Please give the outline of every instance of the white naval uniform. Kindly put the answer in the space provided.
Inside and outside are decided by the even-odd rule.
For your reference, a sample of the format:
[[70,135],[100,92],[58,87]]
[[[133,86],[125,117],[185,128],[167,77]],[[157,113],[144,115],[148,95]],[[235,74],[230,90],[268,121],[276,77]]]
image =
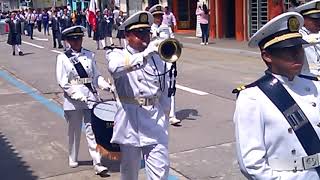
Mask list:
[[[174,38],[174,33],[173,33],[171,28],[168,25],[162,24],[160,26],[154,23],[153,23],[151,27],[150,33],[151,31],[151,37],[154,38],[158,37],[164,39],[170,38]],[[171,107],[169,115],[170,118],[175,117],[176,117],[175,112],[176,112],[175,97],[176,96],[171,96]],[[171,69],[172,63],[167,62],[168,69]]]
[[169,168],[168,139],[168,118],[166,114],[170,109],[170,99],[167,94],[168,93],[167,84],[168,78],[166,74],[165,82],[160,82],[158,77],[153,75],[162,74],[166,71],[165,66],[165,62],[161,60],[158,55],[153,55],[154,62],[151,57],[144,63],[142,53],[138,52],[129,46],[122,50],[116,49],[110,52],[107,52],[106,57],[109,62],[109,71],[113,77],[119,97],[127,97],[131,98],[138,97],[150,98],[154,97],[158,97],[159,101],[153,105],[147,106],[141,106],[137,104],[132,104],[123,102],[118,104],[119,108],[115,116],[115,123],[113,131],[113,136],[111,142],[119,144],[122,153],[121,168],[121,180],[138,180],[138,171],[140,167],[141,152],[145,161],[146,174],[149,180],[167,180],[168,176]]
[[[302,72],[302,74],[307,75],[311,75],[313,74],[319,76],[320,74],[320,44],[315,44],[317,45],[307,46],[304,48],[305,52],[305,56],[306,60],[303,67]],[[303,35],[303,37],[307,36],[312,33],[304,27],[301,28],[299,32]]]
[[[282,171],[275,168],[268,162],[281,159],[281,162],[285,162],[292,165],[294,160],[299,157],[307,156],[302,146],[282,113],[277,108],[259,88],[256,86],[241,91],[237,99],[234,117],[236,141],[237,156],[241,171],[248,179],[279,180],[318,180],[319,177],[314,169],[294,172],[293,170]],[[284,77],[278,75],[274,75],[282,83],[284,87],[300,107],[308,118],[319,137],[320,135],[320,128],[316,126],[320,121],[320,110],[319,112],[320,102],[319,87],[312,81],[296,77],[291,81]],[[294,169],[293,164],[291,169]]]
[[[87,102],[87,103],[80,101],[71,99],[71,95],[76,92],[80,92],[90,100],[97,100],[95,96],[85,85],[81,84],[71,84],[71,81],[80,78],[74,66],[69,59],[65,54],[61,54],[57,56],[56,75],[59,86],[63,89],[64,93],[64,102],[63,106],[66,120],[68,124],[69,150],[69,158],[76,162],[77,161],[80,142],[82,121],[83,120],[85,126],[86,132],[86,137],[88,144],[89,148],[89,152],[93,160],[93,164],[95,165],[100,163],[101,156],[96,150],[96,143],[94,135],[92,130],[91,123],[91,110],[93,106],[93,102]],[[81,63],[87,73],[89,78],[93,79],[92,85],[96,88],[106,85],[102,83],[106,83],[98,71],[94,57],[94,53],[91,52],[82,48],[80,53],[73,52],[74,55],[78,57],[78,59]]]

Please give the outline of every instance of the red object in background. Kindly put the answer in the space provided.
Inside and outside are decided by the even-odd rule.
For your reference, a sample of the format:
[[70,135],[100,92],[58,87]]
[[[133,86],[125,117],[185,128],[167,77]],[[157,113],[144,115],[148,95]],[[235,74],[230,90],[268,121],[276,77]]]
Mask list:
[[284,1],[282,0],[268,0],[268,6],[269,14],[268,19],[270,20],[275,17],[283,13],[284,11]]
[[8,33],[9,31],[9,24],[6,23],[5,26],[5,33]]
[[96,20],[96,8],[97,10],[96,6],[97,4],[96,0],[90,0],[89,10],[88,15],[89,24],[91,25],[94,32],[96,32],[97,27]]

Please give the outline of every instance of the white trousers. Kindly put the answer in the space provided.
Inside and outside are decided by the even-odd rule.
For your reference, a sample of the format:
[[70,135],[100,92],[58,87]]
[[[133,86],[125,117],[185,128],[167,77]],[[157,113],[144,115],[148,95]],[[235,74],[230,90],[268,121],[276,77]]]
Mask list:
[[101,157],[100,152],[99,154],[96,150],[97,143],[96,145],[95,137],[92,130],[91,121],[91,110],[87,109],[83,109],[85,110],[72,110],[64,111],[65,118],[68,124],[69,149],[69,156],[73,161],[77,161],[78,159],[78,155],[80,143],[81,134],[82,126],[82,122],[84,122],[85,128],[85,133],[88,144],[89,149],[89,153],[92,158],[93,162],[93,166],[94,165],[101,163]]
[[175,107],[175,96],[172,96],[170,97],[171,101],[171,106],[169,115],[170,119],[172,117],[176,117],[175,112],[176,108]]
[[156,144],[156,145],[152,145],[141,147],[136,147],[128,145],[120,145],[121,153],[122,157],[121,158],[120,173],[121,171],[121,180],[138,180],[138,173],[141,166],[141,153],[145,162],[145,167],[147,178],[149,180],[167,180],[169,173],[169,160],[168,145]]

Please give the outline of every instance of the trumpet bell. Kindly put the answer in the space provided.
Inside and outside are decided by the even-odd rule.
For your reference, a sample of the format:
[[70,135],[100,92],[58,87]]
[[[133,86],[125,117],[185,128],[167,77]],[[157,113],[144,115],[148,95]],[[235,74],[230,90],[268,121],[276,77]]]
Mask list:
[[175,62],[179,59],[181,55],[182,49],[180,42],[176,39],[172,38],[170,38],[161,42],[159,46],[159,51],[158,51],[161,58],[162,59],[167,62],[171,63]]

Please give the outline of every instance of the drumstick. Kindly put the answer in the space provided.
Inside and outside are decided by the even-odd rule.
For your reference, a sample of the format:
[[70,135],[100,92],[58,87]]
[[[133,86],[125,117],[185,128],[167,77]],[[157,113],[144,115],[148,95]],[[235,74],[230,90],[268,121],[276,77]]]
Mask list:
[[[119,102],[119,99],[116,92],[115,93],[116,88],[112,93],[113,94],[113,98],[118,102]],[[112,85],[111,80],[109,78],[107,79],[109,84]]]

